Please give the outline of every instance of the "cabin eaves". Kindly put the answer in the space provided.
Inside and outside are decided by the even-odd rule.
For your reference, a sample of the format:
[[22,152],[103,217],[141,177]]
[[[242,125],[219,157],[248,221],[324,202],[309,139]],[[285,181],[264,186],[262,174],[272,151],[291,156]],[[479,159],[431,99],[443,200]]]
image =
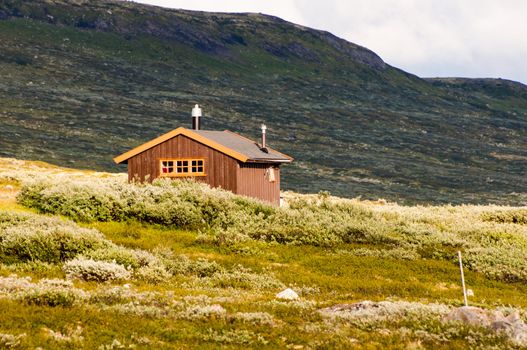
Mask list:
[[137,155],[168,140],[177,136],[182,135],[201,143],[229,156],[241,162],[288,163],[294,159],[293,158],[267,147],[267,152],[263,151],[257,143],[249,139],[235,133],[226,130],[222,131],[190,130],[182,127],[178,128],[158,137],[135,148],[118,156],[113,159],[115,163],[120,164]]

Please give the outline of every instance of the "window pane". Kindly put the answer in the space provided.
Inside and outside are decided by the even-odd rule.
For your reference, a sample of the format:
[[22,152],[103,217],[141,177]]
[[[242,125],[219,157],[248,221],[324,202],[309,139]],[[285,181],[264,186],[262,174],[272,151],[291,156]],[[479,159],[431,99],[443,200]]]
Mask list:
[[204,174],[204,160],[196,159],[190,159],[188,160],[165,160],[161,161],[161,173],[166,174],[174,173],[179,174]]
[[173,171],[173,161],[161,161],[161,173],[165,174],[174,172]]

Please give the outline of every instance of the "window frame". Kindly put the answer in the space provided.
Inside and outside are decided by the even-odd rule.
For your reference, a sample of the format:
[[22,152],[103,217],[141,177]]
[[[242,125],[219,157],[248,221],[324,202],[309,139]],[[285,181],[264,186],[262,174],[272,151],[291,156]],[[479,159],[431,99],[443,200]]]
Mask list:
[[[159,170],[159,177],[186,177],[207,176],[206,171],[206,158],[158,158]],[[193,168],[192,163],[194,161],[202,161],[202,172],[193,172],[192,169]],[[163,170],[164,167],[163,162],[173,162],[171,166],[168,165],[166,166],[173,169],[173,171],[169,173],[164,173]],[[188,172],[182,173],[177,173],[177,168],[184,167],[188,168]],[[184,161],[188,162],[186,166],[178,165],[178,162],[183,162]],[[199,167],[197,164],[195,168]]]

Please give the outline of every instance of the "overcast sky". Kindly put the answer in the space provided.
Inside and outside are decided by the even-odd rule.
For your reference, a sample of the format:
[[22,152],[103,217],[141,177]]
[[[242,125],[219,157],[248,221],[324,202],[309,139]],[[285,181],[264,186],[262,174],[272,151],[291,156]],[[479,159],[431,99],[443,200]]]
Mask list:
[[318,29],[326,30],[347,40],[366,47],[380,55],[385,62],[409,72],[424,77],[449,76],[472,77],[499,77],[527,83],[527,0],[303,0],[135,0],[141,2],[166,7],[219,12],[257,12],[274,15],[289,21]]

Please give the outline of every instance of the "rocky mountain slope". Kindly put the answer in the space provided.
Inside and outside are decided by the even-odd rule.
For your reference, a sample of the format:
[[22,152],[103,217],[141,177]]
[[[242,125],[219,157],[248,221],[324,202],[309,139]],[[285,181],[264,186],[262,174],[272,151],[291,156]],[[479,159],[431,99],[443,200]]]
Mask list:
[[491,79],[422,79],[386,64],[374,52],[324,32],[292,24],[275,17],[257,14],[226,14],[172,10],[126,2],[67,0],[23,1],[5,0],[0,2],[0,118],[1,125],[0,155],[113,171],[124,171],[113,164],[111,158],[121,152],[178,126],[190,124],[190,109],[194,103],[201,103],[205,113],[204,127],[212,129],[229,129],[257,139],[261,121],[269,126],[269,144],[294,157],[297,161],[284,169],[284,188],[306,192],[325,190],[344,196],[380,197],[405,202],[453,202],[525,204],[527,153],[527,87],[515,82]]

